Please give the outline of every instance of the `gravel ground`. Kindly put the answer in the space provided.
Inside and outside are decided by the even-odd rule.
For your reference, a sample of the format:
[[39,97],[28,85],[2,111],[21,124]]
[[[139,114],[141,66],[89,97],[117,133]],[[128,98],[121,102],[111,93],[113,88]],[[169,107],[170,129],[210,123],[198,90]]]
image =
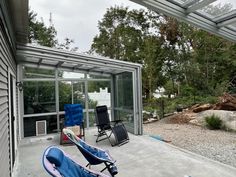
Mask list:
[[163,138],[167,140],[171,140],[171,144],[196,153],[214,160],[236,167],[236,133],[232,132],[228,132],[219,130],[211,130],[201,127],[193,125],[187,124],[172,124],[168,123],[168,117],[159,121],[147,124],[144,124],[144,133],[151,135],[159,135]]

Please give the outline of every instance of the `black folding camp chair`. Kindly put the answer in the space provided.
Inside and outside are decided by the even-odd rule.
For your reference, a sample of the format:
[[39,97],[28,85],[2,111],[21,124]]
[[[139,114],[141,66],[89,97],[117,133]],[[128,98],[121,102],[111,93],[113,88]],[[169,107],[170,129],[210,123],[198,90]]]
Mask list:
[[[98,129],[98,133],[96,141],[97,142],[107,139],[108,139],[111,145],[113,146],[117,145],[121,145],[128,142],[129,141],[129,137],[126,129],[124,125],[121,120],[110,121],[108,111],[107,106],[97,106],[96,109],[95,114],[97,127]],[[114,135],[115,141],[116,142],[112,143],[111,138],[110,140],[112,134]]]

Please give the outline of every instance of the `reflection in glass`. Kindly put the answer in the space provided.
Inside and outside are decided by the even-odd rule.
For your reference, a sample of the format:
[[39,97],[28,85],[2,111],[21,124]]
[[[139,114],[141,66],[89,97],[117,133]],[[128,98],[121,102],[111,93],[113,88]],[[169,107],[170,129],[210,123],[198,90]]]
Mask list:
[[116,88],[115,103],[115,107],[123,108],[126,109],[133,110],[133,86],[132,77],[132,73],[126,72],[121,74],[120,74],[116,76]]
[[55,99],[55,82],[53,81],[26,81],[23,83],[24,99],[24,112],[25,114],[42,113],[55,112],[56,110],[55,104],[56,106]]
[[111,85],[110,81],[88,81],[88,99],[89,109],[95,109],[96,106],[101,105],[106,105],[108,107],[112,106],[111,105],[111,94],[110,96],[111,90]]
[[60,111],[64,111],[64,104],[71,104],[72,102],[72,86],[70,81],[60,81],[59,84],[59,109]]
[[96,126],[95,113],[93,112],[89,112],[89,127],[93,127]]
[[85,83],[83,82],[73,82],[73,103],[76,104],[81,104],[84,109],[85,107]]
[[134,117],[132,112],[121,110],[116,110],[114,111],[115,117],[115,119],[118,120],[122,120],[127,129],[132,132],[134,128]]
[[33,68],[27,67],[23,67],[23,77],[26,78],[55,78],[55,70],[50,70],[39,68]]
[[53,133],[57,132],[57,116],[55,115],[51,115],[49,116],[45,116],[29,117],[25,117],[24,120],[24,137],[35,136],[36,136],[36,121],[46,120],[47,134]]

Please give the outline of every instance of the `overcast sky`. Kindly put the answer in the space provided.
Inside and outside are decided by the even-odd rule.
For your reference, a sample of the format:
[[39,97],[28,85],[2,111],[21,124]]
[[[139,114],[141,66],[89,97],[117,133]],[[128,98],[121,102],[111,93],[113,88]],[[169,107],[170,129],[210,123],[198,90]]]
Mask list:
[[[139,9],[144,7],[135,4],[128,0],[29,0],[29,4],[31,9],[35,11],[38,15],[39,19],[42,17],[45,23],[49,24],[50,11],[52,13],[52,17],[53,23],[58,33],[57,36],[60,42],[62,42],[66,36],[67,37],[75,41],[75,46],[79,47],[79,52],[85,52],[89,50],[93,39],[96,34],[98,34],[98,20],[101,20],[106,11],[106,9],[112,6],[119,5],[127,6],[131,9]],[[236,9],[236,0],[218,0],[213,4],[217,4],[220,2],[225,3],[229,3],[233,4],[233,9]]]
[[29,4],[31,9],[35,11],[38,15],[39,19],[42,17],[45,23],[49,24],[50,11],[52,13],[52,17],[53,23],[58,33],[57,34],[59,41],[63,41],[64,38],[67,37],[75,40],[75,46],[79,47],[79,52],[85,52],[89,50],[94,36],[98,33],[98,20],[101,20],[106,11],[106,9],[112,6],[119,5],[127,6],[132,9],[137,8],[138,9],[142,7],[128,0],[29,0]]

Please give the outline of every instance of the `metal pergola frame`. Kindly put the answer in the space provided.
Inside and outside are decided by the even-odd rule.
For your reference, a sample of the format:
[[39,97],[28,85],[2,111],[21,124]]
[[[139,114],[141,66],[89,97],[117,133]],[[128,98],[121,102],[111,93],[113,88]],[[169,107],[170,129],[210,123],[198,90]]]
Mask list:
[[236,26],[235,28],[231,25],[236,23],[236,9],[235,9],[231,11],[214,18],[210,17],[209,14],[197,11],[198,10],[216,1],[217,0],[202,0],[204,1],[196,0],[188,0],[184,3],[178,0],[129,0],[144,6],[150,9],[169,16],[176,18],[181,21],[186,22],[207,31],[214,34],[222,37],[233,42],[236,42]]
[[[142,66],[138,64],[127,62],[96,56],[87,55],[55,49],[46,47],[36,46],[31,45],[27,44],[28,45],[18,45],[17,48],[18,77],[18,82],[25,81],[32,81],[35,79],[26,78],[22,78],[22,66],[33,67],[37,68],[50,69],[55,69],[55,78],[37,79],[41,81],[48,80],[56,80],[55,90],[56,96],[56,112],[35,114],[24,115],[23,100],[23,95],[21,92],[19,96],[20,102],[20,113],[21,121],[20,119],[21,129],[21,136],[23,139],[23,118],[26,117],[40,116],[53,115],[57,115],[57,127],[59,127],[59,116],[64,113],[59,110],[58,85],[58,81],[74,80],[83,82],[104,80],[108,81],[108,79],[93,79],[87,78],[87,74],[97,74],[107,76],[111,76],[110,82],[111,86],[111,111],[112,119],[114,119],[114,110],[120,110],[114,107],[114,94],[115,90],[114,81],[115,76],[123,73],[128,72],[132,73],[132,77],[133,83],[132,82],[133,92],[133,109],[132,113],[134,118],[134,129],[129,131],[133,131],[133,133],[138,135],[143,133],[142,124],[142,93],[141,70]],[[59,69],[60,70],[83,73],[85,74],[85,79],[62,79],[57,77]],[[91,112],[86,104],[86,113]],[[87,122],[89,119],[87,113]],[[89,122],[86,123],[89,125]]]

